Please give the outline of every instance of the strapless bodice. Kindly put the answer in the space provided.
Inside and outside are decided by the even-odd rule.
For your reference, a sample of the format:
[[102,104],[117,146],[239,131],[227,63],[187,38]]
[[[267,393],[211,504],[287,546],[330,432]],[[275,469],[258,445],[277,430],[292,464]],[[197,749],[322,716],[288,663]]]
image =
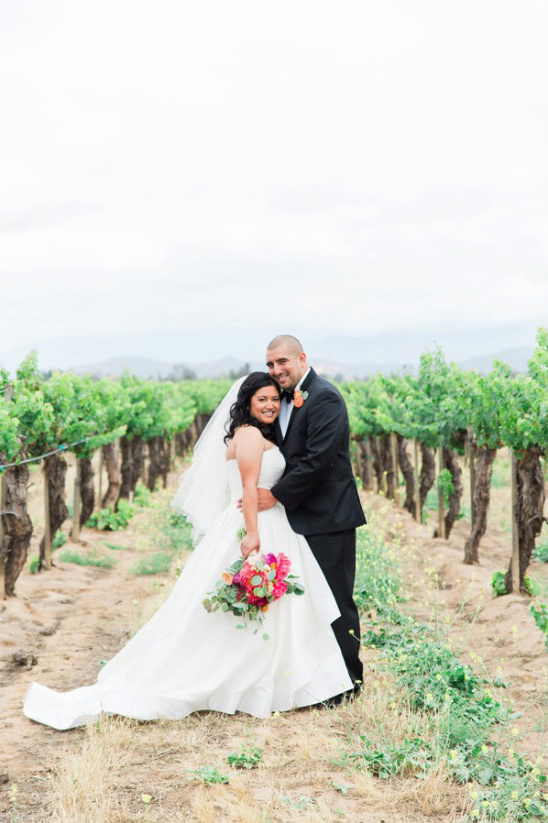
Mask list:
[[[276,484],[283,474],[285,467],[285,460],[281,452],[278,447],[273,447],[263,453],[260,472],[257,483],[257,487],[269,489]],[[236,459],[232,459],[227,462],[228,481],[230,488],[232,502],[242,497],[242,487],[241,478]]]

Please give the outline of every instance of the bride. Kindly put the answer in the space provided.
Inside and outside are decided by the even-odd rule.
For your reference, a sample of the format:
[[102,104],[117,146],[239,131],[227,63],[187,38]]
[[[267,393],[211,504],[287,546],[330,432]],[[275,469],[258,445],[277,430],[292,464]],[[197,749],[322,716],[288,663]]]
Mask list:
[[[340,615],[333,595],[304,537],[292,531],[281,503],[258,513],[257,488],[271,488],[283,474],[286,462],[274,441],[274,424],[279,412],[280,399],[278,383],[266,373],[255,372],[233,386],[219,406],[195,448],[191,466],[184,474],[171,507],[187,515],[200,539],[166,601],[116,656],[103,667],[95,684],[60,693],[37,683],[31,684],[24,701],[24,714],[31,719],[63,731],[96,719],[103,712],[142,720],[179,719],[199,710],[213,710],[231,714],[240,711],[257,717],[319,703],[353,688],[330,624]],[[206,612],[202,602],[208,592],[213,591],[223,571],[236,560],[239,552],[244,559],[254,552],[288,555],[292,574],[297,575],[305,590],[303,597],[286,594],[268,607],[261,631],[255,633],[252,624],[239,631],[235,627],[242,621],[227,611]],[[238,535],[244,526],[246,533],[242,540]]]

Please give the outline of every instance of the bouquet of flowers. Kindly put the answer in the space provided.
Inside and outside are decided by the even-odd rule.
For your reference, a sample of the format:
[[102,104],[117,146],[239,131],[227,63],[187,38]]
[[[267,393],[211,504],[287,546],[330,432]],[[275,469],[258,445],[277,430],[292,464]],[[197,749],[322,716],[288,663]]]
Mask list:
[[[215,591],[207,593],[208,597],[202,601],[207,612],[213,612],[220,609],[245,619],[261,622],[270,604],[284,595],[293,593],[299,595],[304,594],[304,588],[297,580],[297,576],[289,574],[291,562],[288,557],[282,553],[275,555],[271,553],[261,555],[256,553],[249,556],[246,560],[238,559],[221,575],[222,579],[217,583]],[[243,628],[243,624],[236,627]]]

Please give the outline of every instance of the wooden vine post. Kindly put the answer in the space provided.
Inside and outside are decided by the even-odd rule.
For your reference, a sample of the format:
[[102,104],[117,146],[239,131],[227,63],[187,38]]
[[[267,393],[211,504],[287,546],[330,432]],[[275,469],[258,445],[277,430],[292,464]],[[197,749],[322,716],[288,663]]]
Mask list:
[[377,438],[379,446],[379,459],[381,462],[381,468],[382,472],[381,479],[381,490],[384,497],[388,496],[387,495],[387,490],[388,486],[387,481],[387,476],[386,465],[382,465],[384,461],[383,462],[382,455],[382,438]]
[[142,469],[141,478],[141,484],[146,487],[147,475],[147,466],[146,462],[149,455],[149,447],[143,447]]
[[46,469],[45,459],[42,464],[44,488],[44,552],[43,565],[44,569],[48,570],[52,568],[52,540],[50,524],[50,501],[48,479]]
[[400,506],[399,485],[398,467],[397,448],[397,435],[392,431],[390,435],[391,453],[391,458],[393,475],[394,497],[394,501],[397,506]]
[[414,487],[415,509],[415,519],[419,524],[421,521],[420,485],[419,476],[419,457],[418,442],[416,438],[414,440]]
[[475,520],[475,507],[474,500],[475,478],[475,445],[472,438],[472,432],[469,427],[467,440],[468,448],[469,469],[470,485],[470,500],[471,522],[471,528],[473,531]]
[[[3,518],[3,514],[6,506],[7,488],[4,471],[0,471],[0,476],[0,598],[5,601],[6,597],[5,576],[6,556],[2,550],[4,537]],[[4,400],[7,404],[11,402],[11,386],[7,385],[4,391]]]
[[[2,515],[4,511],[6,503],[6,483],[3,470],[0,474],[0,548],[2,547],[4,538],[3,520]],[[6,600],[5,581],[5,572],[6,558],[3,552],[0,552],[0,599]]]
[[520,568],[519,545],[518,497],[517,466],[517,462],[514,451],[510,450],[511,484],[511,500],[512,522],[512,589],[515,594],[519,594],[520,590]]
[[445,527],[445,518],[443,492],[439,484],[440,475],[444,468],[443,459],[443,447],[440,446],[437,451],[438,453],[438,536],[444,540],[446,536]]
[[98,480],[98,491],[96,509],[100,510],[102,506],[103,490],[103,456],[102,445],[99,448],[99,457]]
[[78,541],[80,536],[80,508],[81,504],[80,487],[81,483],[80,474],[80,461],[76,457],[76,474],[74,487],[73,510],[73,521],[70,535],[72,541]]

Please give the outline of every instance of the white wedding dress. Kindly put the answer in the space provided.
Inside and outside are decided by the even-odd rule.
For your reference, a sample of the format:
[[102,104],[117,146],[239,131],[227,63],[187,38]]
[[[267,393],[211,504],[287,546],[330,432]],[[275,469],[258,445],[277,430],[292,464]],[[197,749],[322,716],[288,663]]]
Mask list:
[[[232,498],[191,554],[169,597],[152,618],[100,672],[96,684],[61,693],[33,682],[24,700],[24,714],[31,719],[63,731],[93,721],[103,712],[143,720],[180,719],[198,710],[213,710],[231,714],[240,711],[260,718],[279,711],[315,704],[353,688],[330,624],[340,615],[333,595],[305,539],[292,531],[283,508],[279,503],[257,516],[262,553],[283,552],[291,559],[291,573],[298,576],[305,589],[304,595],[287,594],[271,604],[257,633],[253,622],[241,631],[235,627],[242,619],[221,611],[207,613],[201,601],[213,590],[223,571],[240,556],[238,530],[244,526],[243,517],[236,504],[242,493],[240,475],[235,459],[225,464]],[[257,486],[270,489],[284,472],[285,461],[277,446],[264,452]]]

